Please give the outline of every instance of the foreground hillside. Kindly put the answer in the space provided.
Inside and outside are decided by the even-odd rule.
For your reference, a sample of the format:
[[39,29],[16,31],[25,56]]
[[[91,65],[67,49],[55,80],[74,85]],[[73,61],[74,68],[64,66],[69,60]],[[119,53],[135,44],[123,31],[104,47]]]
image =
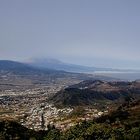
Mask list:
[[64,132],[61,132],[52,126],[48,125],[48,130],[46,131],[41,131],[37,132],[28,129],[15,122],[5,121],[1,121],[0,124],[0,139],[3,140],[125,140],[139,140],[140,138],[140,102],[139,100],[137,101],[128,101],[123,104],[116,110],[106,115],[92,121],[88,121],[88,122],[85,121],[75,126]]
[[60,91],[55,95],[51,98],[52,102],[58,106],[82,106],[89,105],[91,106],[98,102],[104,103],[108,102],[123,101],[127,99],[128,98],[139,98],[140,96],[140,83],[139,81],[129,82],[121,82],[123,81],[117,82],[109,82],[97,80],[87,80],[89,81],[84,81],[80,83],[69,87]]

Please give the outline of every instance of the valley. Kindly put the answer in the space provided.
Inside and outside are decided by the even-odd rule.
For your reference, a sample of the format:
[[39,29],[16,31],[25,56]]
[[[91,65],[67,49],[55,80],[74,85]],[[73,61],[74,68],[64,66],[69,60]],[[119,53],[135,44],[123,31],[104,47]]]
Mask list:
[[87,121],[92,120],[108,113],[116,108],[127,99],[131,100],[135,100],[140,98],[140,83],[135,81],[136,82],[111,82],[96,80],[88,80],[80,82],[80,84],[77,80],[73,86],[72,83],[67,84],[61,82],[61,85],[57,84],[51,84],[47,86],[41,85],[35,85],[35,87],[30,89],[25,89],[28,87],[25,87],[21,90],[17,88],[16,90],[14,86],[14,88],[9,90],[4,90],[0,92],[0,120],[14,120],[26,127],[37,131],[42,130],[47,130],[49,125],[54,126],[58,129],[62,131],[68,130],[71,127],[77,125],[83,121]]
[[[18,124],[22,128],[32,132],[36,138],[36,134],[44,137],[44,133],[46,133],[51,130],[58,131],[56,132],[63,133],[68,132],[72,129],[78,126],[82,126],[84,122],[91,122],[94,120],[99,120],[103,117],[110,114],[118,109],[120,105],[126,103],[137,102],[140,98],[140,84],[139,80],[135,81],[125,81],[117,79],[111,77],[99,76],[95,76],[90,74],[74,73],[69,72],[46,69],[42,69],[25,64],[20,63],[11,61],[1,61],[0,66],[0,120],[2,123],[6,122],[8,123],[13,122]],[[8,128],[5,129],[8,130]]]
[[[24,91],[7,90],[0,92],[0,120],[14,120],[18,122],[24,126],[30,129],[36,130],[37,131],[42,130],[46,130],[49,124],[53,125],[57,128],[64,131],[64,130],[68,129],[72,126],[84,120],[89,120],[98,117],[103,114],[103,112],[99,110],[97,110],[95,106],[94,108],[88,107],[81,107],[77,108],[71,107],[66,107],[58,108],[57,105],[48,102],[48,99],[53,97],[51,96],[57,94],[57,92],[63,88],[65,87],[63,86],[56,86],[56,88],[55,85],[42,88],[28,89]],[[77,111],[79,112],[81,111],[85,111],[78,114],[77,115]]]

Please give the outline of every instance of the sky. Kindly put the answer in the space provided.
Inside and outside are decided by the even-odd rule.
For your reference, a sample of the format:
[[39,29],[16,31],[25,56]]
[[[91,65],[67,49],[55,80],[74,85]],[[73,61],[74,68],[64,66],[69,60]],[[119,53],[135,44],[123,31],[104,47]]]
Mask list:
[[5,60],[27,61],[32,58],[53,58],[58,59],[64,62],[89,66],[103,67],[120,68],[125,69],[129,68],[134,69],[140,69],[140,0],[0,0],[0,60]]

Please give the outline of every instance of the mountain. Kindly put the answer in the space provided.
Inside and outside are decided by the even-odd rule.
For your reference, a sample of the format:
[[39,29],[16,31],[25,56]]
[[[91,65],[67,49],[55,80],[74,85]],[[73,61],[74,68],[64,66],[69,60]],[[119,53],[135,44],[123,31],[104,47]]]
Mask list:
[[[64,72],[66,71],[52,69],[46,68],[41,68],[37,66],[35,66],[25,63],[18,62],[14,61],[6,60],[0,60],[0,73],[3,74],[9,73],[19,75],[40,75],[42,74],[47,75],[45,74],[51,75],[55,75],[56,73],[56,78],[58,75],[58,77],[60,76],[61,77],[65,75],[69,75],[67,76],[74,75],[80,75],[80,74],[76,73]],[[81,75],[85,75],[86,74],[82,74]]]
[[87,80],[89,81],[85,81],[81,82],[78,84],[71,86],[60,91],[51,98],[52,101],[55,105],[60,106],[79,106],[92,105],[97,102],[109,102],[107,101],[113,102],[119,100],[124,100],[127,98],[131,98],[140,97],[140,82],[135,82],[137,81],[131,82],[122,82],[124,81],[116,82],[111,82],[96,80]]
[[17,90],[24,90],[29,89],[36,88],[40,87],[41,88],[45,86],[56,85],[60,87],[65,86],[71,85],[71,84],[79,82],[83,80],[94,79],[114,80],[114,78],[111,78],[103,76],[94,76],[90,74],[75,73],[62,71],[58,70],[50,69],[46,68],[42,68],[25,63],[18,62],[6,60],[0,60],[0,91],[5,90],[12,90],[10,89]]
[[55,59],[34,59],[28,64],[34,65],[32,66],[36,66],[42,68],[48,68],[57,70],[61,70],[71,72],[80,72],[78,73],[83,72],[93,71],[93,68],[95,71],[95,68],[87,67],[84,66],[71,64],[65,63]]
[[86,79],[95,78],[91,75],[77,73],[73,73],[57,70],[50,69],[44,68],[44,69],[27,64],[19,62],[12,61],[6,60],[0,60],[0,88],[3,89],[11,89],[11,87],[15,86],[25,87],[23,86],[28,86],[29,89],[31,86],[32,85],[49,85],[52,83],[58,83],[59,85],[67,82],[68,84],[72,82]]
[[61,60],[53,59],[31,59],[28,63],[34,66],[42,68],[46,68],[58,70],[61,70],[69,72],[87,73],[100,72],[140,72],[140,71],[134,70],[123,70],[119,69],[105,68],[101,68],[93,67],[78,65],[66,63],[59,61]]
[[0,75],[3,77],[11,77],[13,76],[25,78],[37,77],[41,76],[40,77],[44,76],[55,77],[61,77],[67,73],[65,72],[59,71],[47,69],[42,69],[35,67],[31,66],[31,65],[19,62],[12,61],[6,60],[0,60]]
[[60,78],[70,78],[72,81],[72,79],[79,80],[94,79],[98,79],[113,80],[114,78],[107,77],[103,76],[93,76],[92,74],[88,74],[76,73],[68,72],[60,70],[57,70],[52,68],[48,68],[44,67],[44,68],[30,64],[13,61],[5,60],[0,60],[0,75],[3,79],[7,77],[9,77],[8,79],[10,80],[10,76],[13,80],[13,77],[19,78],[19,77],[23,78],[19,80],[21,80],[25,78],[27,79],[34,80],[38,79],[38,82],[44,81],[44,80],[49,82],[49,79],[56,80]]
[[7,60],[0,60],[0,72],[4,74],[5,73],[21,74],[35,74],[39,72],[40,72],[40,70],[28,65],[28,64],[18,62]]

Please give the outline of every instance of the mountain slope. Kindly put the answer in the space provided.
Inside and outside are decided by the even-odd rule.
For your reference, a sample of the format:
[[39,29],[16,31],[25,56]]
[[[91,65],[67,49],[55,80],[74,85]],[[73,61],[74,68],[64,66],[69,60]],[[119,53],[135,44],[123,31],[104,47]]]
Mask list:
[[136,97],[140,97],[140,83],[138,82],[110,82],[95,80],[96,81],[89,80],[91,81],[84,81],[80,83],[69,87],[65,89],[60,91],[55,95],[51,98],[52,102],[57,105],[62,106],[74,106],[92,105],[98,101],[108,101],[123,100],[128,97],[134,98]]
[[106,68],[101,68],[86,66],[79,65],[66,63],[60,61],[55,59],[34,59],[30,60],[29,64],[42,68],[46,68],[58,70],[62,70],[70,72],[80,72],[89,73],[87,72],[91,73],[92,71],[92,73],[96,71],[104,72],[105,71],[110,71],[114,72],[115,71],[122,72],[135,71],[133,70],[122,70],[118,69]]
[[37,67],[34,67],[28,64],[23,63],[14,61],[6,60],[0,60],[0,70],[1,74],[3,71],[3,73],[10,72],[14,74],[29,74],[34,75],[32,74],[42,73],[47,74],[48,72],[48,74],[56,72],[58,73],[61,71],[58,71],[50,69],[45,69],[43,70]]
[[[67,78],[80,80],[93,79],[99,79],[112,80],[115,78],[111,78],[103,76],[94,76],[90,74],[75,73],[62,71],[63,70],[58,70],[46,68],[42,68],[38,66],[34,66],[29,64],[12,61],[6,60],[0,60],[0,76],[5,77],[15,76],[18,77],[22,76],[22,78],[24,78],[31,79],[35,77],[41,80],[42,79],[51,79],[55,80],[59,78]],[[10,79],[9,77],[8,79]]]
[[4,60],[0,60],[0,89],[8,89],[15,88],[19,86],[19,88],[23,88],[26,86],[27,88],[31,88],[33,86],[38,85],[36,86],[45,85],[49,85],[53,83],[61,84],[65,83],[69,85],[70,84],[73,82],[80,81],[86,79],[93,78],[93,76],[91,75],[77,73],[73,73],[62,71],[55,70],[44,68],[46,69],[42,69],[38,67],[34,67],[28,64],[12,61]]
[[97,68],[93,68],[84,66],[71,64],[65,63],[55,59],[36,59],[32,60],[29,64],[34,65],[32,66],[36,66],[42,68],[48,68],[58,70],[62,70],[70,72],[80,72],[78,73],[83,72],[93,71]]
[[120,107],[106,115],[100,117],[91,121],[84,121],[77,125],[72,127],[66,131],[65,132],[61,132],[53,126],[51,128],[50,124],[47,131],[41,131],[37,132],[33,130],[28,129],[21,125],[15,122],[7,121],[0,121],[0,139],[3,140],[10,140],[8,139],[17,140],[47,140],[74,140],[78,139],[85,140],[100,140],[98,139],[107,140],[125,140],[123,139],[130,140],[139,140],[140,138],[140,102],[138,99],[137,101],[129,102],[125,102],[125,104],[120,105]]

